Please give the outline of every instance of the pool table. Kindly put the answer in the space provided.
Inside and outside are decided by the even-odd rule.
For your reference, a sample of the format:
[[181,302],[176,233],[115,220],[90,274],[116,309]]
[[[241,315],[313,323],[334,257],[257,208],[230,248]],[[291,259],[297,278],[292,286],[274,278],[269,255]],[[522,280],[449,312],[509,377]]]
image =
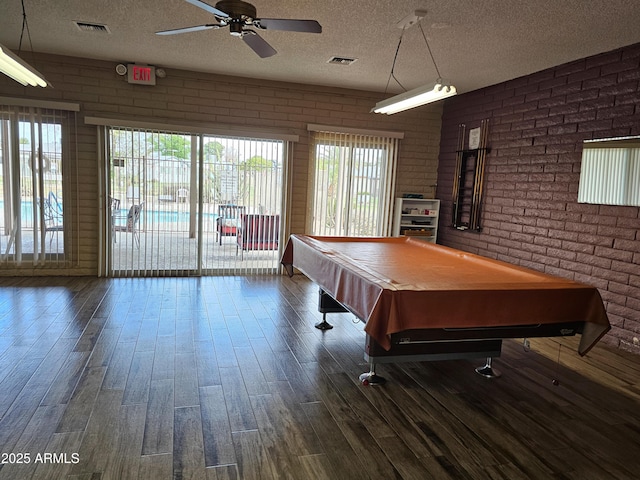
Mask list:
[[[491,366],[491,359],[500,355],[502,339],[575,335],[581,334],[578,354],[585,355],[611,327],[600,294],[596,288],[585,284],[408,237],[330,237],[291,235],[280,260],[290,276],[297,269],[318,285],[320,290],[319,307],[321,312],[349,311],[365,323],[365,358],[370,364],[370,371],[360,376],[363,383],[383,383],[383,379],[375,373],[375,363],[471,358],[486,357],[486,364],[476,371],[488,377],[496,375]],[[317,327],[328,329],[332,326],[323,320]]]

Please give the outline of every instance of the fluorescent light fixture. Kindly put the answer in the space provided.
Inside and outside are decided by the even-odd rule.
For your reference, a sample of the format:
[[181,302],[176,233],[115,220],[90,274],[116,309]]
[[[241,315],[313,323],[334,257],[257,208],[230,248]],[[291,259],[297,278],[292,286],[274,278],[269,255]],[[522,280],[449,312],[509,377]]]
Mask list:
[[438,83],[422,86],[417,88],[400,94],[383,101],[377,103],[371,112],[388,114],[389,115],[430,103],[456,95],[457,91],[453,85],[449,85],[438,82]]
[[44,78],[44,76],[12,52],[6,47],[0,44],[0,71],[14,80],[25,86],[29,85],[34,86],[47,87],[48,83]]

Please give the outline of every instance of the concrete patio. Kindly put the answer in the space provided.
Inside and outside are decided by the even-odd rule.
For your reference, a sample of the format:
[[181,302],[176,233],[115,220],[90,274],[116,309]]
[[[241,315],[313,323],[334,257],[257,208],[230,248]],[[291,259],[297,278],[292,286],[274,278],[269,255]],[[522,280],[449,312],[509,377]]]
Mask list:
[[[190,238],[187,232],[140,231],[139,235],[140,245],[136,245],[132,233],[124,232],[116,232],[111,249],[112,269],[115,275],[131,276],[145,271],[144,275],[198,275],[198,243],[196,238]],[[243,251],[238,249],[235,235],[223,237],[221,243],[214,232],[203,233],[200,273],[204,275],[216,275],[225,274],[229,275],[253,273],[258,275],[279,272],[279,250]]]

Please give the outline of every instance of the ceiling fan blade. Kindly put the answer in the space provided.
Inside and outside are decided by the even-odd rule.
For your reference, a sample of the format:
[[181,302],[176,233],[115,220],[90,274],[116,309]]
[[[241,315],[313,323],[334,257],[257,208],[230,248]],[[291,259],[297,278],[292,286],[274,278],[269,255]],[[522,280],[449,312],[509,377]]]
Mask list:
[[243,37],[242,37],[244,41],[256,54],[262,58],[266,58],[274,55],[278,52],[274,48],[255,32],[249,30],[244,32]]
[[178,34],[187,33],[205,30],[212,29],[216,29],[221,28],[221,25],[215,24],[207,24],[203,25],[181,28],[177,29],[173,29],[161,31],[156,32],[157,35],[171,35]]
[[228,14],[204,2],[200,0],[184,0],[189,3],[210,13],[218,17],[225,18],[229,18]]
[[254,20],[254,25],[258,26],[259,28],[271,30],[289,31],[309,33],[322,33],[322,26],[316,20],[277,19],[267,18]]

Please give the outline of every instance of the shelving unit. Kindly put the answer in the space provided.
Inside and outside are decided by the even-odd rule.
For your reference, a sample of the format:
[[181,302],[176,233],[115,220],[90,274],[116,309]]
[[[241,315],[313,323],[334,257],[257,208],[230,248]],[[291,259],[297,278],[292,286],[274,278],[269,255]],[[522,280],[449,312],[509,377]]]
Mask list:
[[410,236],[436,244],[437,237],[438,223],[440,207],[440,200],[434,199],[400,198],[396,198],[393,230],[393,235],[398,236],[403,235]]

